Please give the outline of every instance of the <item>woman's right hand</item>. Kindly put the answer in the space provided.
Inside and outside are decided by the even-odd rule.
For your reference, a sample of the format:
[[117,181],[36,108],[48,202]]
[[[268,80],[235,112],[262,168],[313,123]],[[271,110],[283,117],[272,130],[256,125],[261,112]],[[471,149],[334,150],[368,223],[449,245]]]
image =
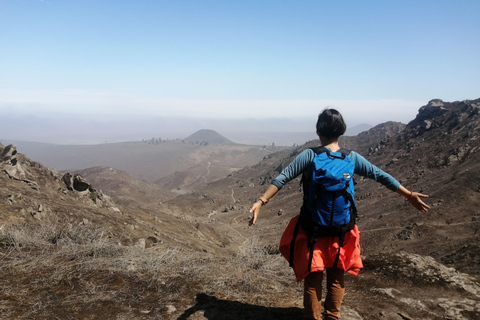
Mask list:
[[262,201],[258,200],[260,201],[255,202],[250,210],[250,213],[252,213],[252,216],[250,220],[249,221],[249,226],[254,225],[256,221],[261,208],[263,204]]
[[252,213],[252,217],[249,221],[249,226],[253,225],[256,221],[259,213],[262,206],[267,203],[269,199],[270,199],[277,193],[279,189],[275,185],[271,184],[262,197],[259,198],[257,202],[255,202],[250,210],[250,213]]

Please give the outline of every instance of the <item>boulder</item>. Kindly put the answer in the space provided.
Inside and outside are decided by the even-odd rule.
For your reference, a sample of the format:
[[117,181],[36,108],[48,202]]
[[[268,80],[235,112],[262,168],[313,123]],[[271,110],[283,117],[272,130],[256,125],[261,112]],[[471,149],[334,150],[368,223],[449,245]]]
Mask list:
[[89,184],[85,178],[78,174],[73,175],[67,172],[63,175],[62,180],[67,188],[68,190],[76,192],[86,196],[96,204],[110,209],[114,212],[121,212],[115,205],[113,201],[109,196],[105,195],[100,191],[93,188],[91,184]]
[[80,192],[88,191],[93,192],[95,192],[95,189],[87,182],[85,178],[78,174],[72,176],[70,173],[67,173],[63,175],[62,180],[65,184],[68,190]]
[[4,148],[0,154],[0,171],[5,172],[11,179],[20,180],[25,180],[26,176],[25,170],[17,158],[17,150],[14,144],[10,144]]

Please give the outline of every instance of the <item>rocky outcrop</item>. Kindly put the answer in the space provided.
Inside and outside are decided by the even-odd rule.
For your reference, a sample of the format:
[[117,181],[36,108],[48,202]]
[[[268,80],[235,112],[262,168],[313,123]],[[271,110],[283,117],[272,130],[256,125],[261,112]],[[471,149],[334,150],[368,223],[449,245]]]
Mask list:
[[67,173],[63,175],[62,180],[65,184],[67,188],[68,189],[72,191],[82,192],[87,191],[91,192],[95,192],[95,189],[80,175],[79,174],[73,175],[69,173]]
[[[405,306],[405,310],[413,306],[418,310],[429,315],[429,319],[439,312],[439,309],[444,311],[442,319],[457,320],[470,319],[469,314],[479,314],[480,310],[479,298],[480,296],[480,285],[476,282],[472,276],[460,272],[453,268],[448,267],[438,262],[430,256],[423,256],[416,254],[411,254],[406,252],[402,252],[392,256],[388,255],[377,255],[373,257],[368,257],[366,261],[370,268],[391,278],[400,279],[406,283],[410,281],[417,284],[421,284],[425,287],[431,286],[436,284],[439,288],[450,288],[449,297],[431,297],[422,301],[412,298],[410,290],[410,286],[405,287],[401,286],[382,288],[378,287],[374,287],[370,290],[376,294],[387,296],[395,300],[395,302]],[[402,315],[402,319],[413,319],[406,315]]]
[[25,180],[26,176],[25,170],[21,164],[18,160],[17,155],[17,150],[15,145],[11,144],[6,146],[0,154],[0,170],[4,172],[12,179],[21,180]]
[[24,164],[20,160],[19,162],[18,153],[16,147],[12,144],[5,147],[0,146],[0,172],[4,173],[11,179],[22,181],[28,184],[31,188],[35,190],[39,190],[38,184],[30,178],[27,179],[28,174],[28,170]]
[[394,256],[392,260],[393,262],[390,266],[392,272],[410,279],[414,279],[417,281],[423,281],[426,283],[442,283],[456,289],[460,289],[473,295],[478,297],[480,294],[480,285],[473,280],[471,276],[457,271],[455,268],[448,267],[438,262],[430,256],[424,256],[403,252]]
[[454,129],[460,129],[458,126],[472,119],[479,114],[480,108],[480,99],[459,101],[455,102],[445,102],[438,99],[430,100],[427,105],[421,107],[415,119],[409,123],[407,127],[414,135],[419,136],[430,130],[437,128],[442,128],[446,131]]
[[415,170],[425,170],[431,168],[439,169],[456,164],[475,160],[480,150],[480,99],[451,102],[445,102],[439,99],[435,99],[420,108],[416,118],[407,124],[404,130],[399,134],[384,138],[373,145],[368,146],[365,141],[372,138],[369,133],[358,137],[363,139],[353,146],[352,150],[358,150],[368,156],[374,156],[368,159],[380,165],[389,165],[400,160],[400,166],[407,163],[407,161],[415,161]]
[[[11,179],[21,181],[27,183],[33,190],[39,190],[39,186],[36,181],[45,180],[45,175],[52,177],[55,181],[60,178],[58,174],[55,170],[48,169],[18,153],[15,145],[11,144],[5,147],[0,146],[0,172],[4,173]],[[110,208],[114,211],[119,211],[116,207],[112,199],[94,188],[81,176],[77,174],[73,175],[67,173],[63,175],[62,180],[68,190],[73,191],[88,198],[98,205]]]
[[103,207],[107,207],[116,212],[121,212],[115,205],[113,201],[109,196],[105,195],[100,191],[93,188],[91,184],[89,184],[85,178],[78,174],[73,175],[70,173],[65,173],[62,178],[62,180],[65,184],[68,190],[73,191],[86,196],[95,203]]

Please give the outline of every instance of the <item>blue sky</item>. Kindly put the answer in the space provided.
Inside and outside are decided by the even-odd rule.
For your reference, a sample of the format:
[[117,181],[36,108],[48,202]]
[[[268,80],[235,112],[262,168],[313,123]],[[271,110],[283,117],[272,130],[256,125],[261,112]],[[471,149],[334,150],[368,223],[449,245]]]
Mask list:
[[[326,106],[338,108],[352,125],[365,122],[372,124],[390,120],[406,122],[413,119],[420,107],[435,98],[451,101],[480,98],[480,0],[440,1],[193,1],[112,1],[0,0],[0,118],[15,118],[19,127],[22,118],[49,119],[74,117],[103,119],[105,123],[148,120],[156,117],[243,118],[265,119],[269,118],[312,119]],[[0,138],[6,135],[0,122]]]

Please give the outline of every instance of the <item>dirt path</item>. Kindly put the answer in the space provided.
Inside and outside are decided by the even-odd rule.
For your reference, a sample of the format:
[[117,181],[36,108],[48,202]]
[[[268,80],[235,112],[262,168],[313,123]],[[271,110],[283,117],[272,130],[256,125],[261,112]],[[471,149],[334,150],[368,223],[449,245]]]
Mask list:
[[206,177],[210,174],[210,170],[211,162],[208,162],[207,165],[207,174],[203,176],[203,178],[206,184],[207,182],[208,184],[207,179]]
[[[472,222],[459,222],[461,223],[443,224],[420,224],[417,226],[416,227],[426,226],[427,227],[446,227],[462,225],[468,224],[472,224]],[[362,233],[367,232],[379,231],[386,230],[400,229],[404,229],[409,226],[399,226],[395,227],[387,227],[377,228],[365,230],[361,230]]]

